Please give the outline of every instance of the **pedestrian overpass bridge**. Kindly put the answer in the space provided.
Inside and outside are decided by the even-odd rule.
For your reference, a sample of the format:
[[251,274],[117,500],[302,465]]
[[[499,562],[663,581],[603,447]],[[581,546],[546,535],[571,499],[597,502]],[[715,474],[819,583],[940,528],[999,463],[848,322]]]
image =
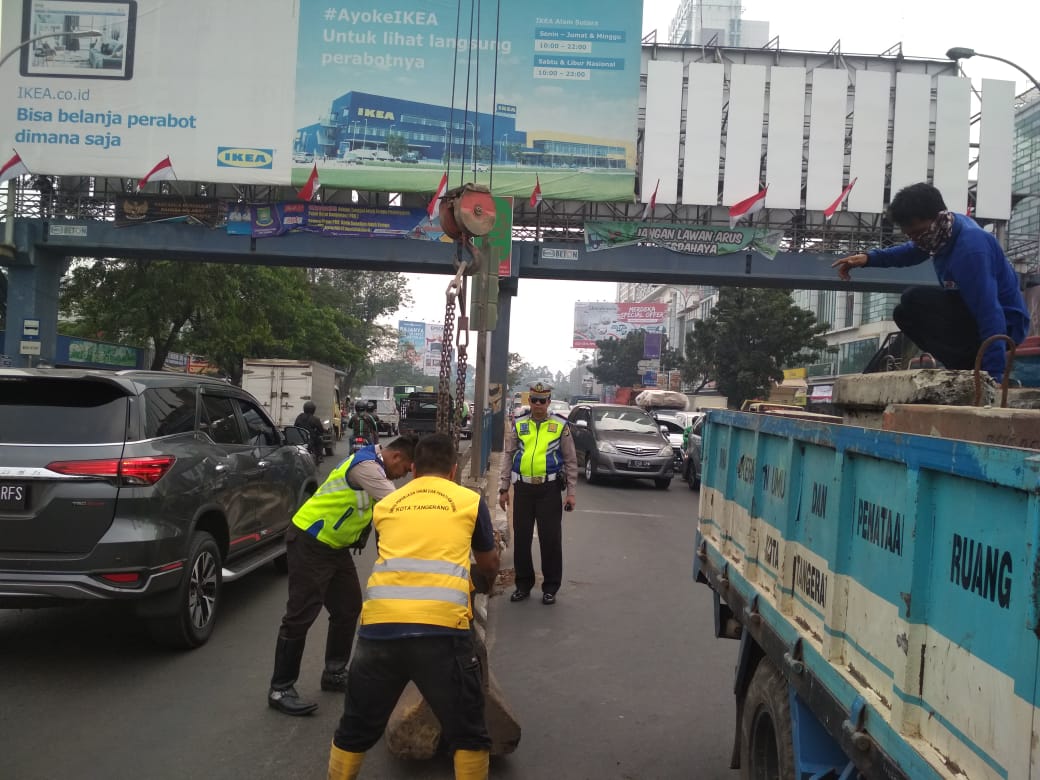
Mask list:
[[[21,219],[14,223],[13,250],[0,263],[7,265],[8,278],[6,339],[3,352],[12,356],[18,354],[22,320],[40,320],[40,359],[53,360],[56,343],[60,280],[72,258],[153,259],[333,268],[451,275],[455,249],[453,244],[404,239],[334,238],[303,232],[265,239],[230,235],[223,230],[182,223],[153,223],[120,228],[110,221],[75,219]],[[511,297],[517,294],[520,279],[644,282],[683,285],[770,287],[789,289],[843,289],[857,291],[899,291],[910,285],[936,283],[929,263],[907,269],[873,269],[860,272],[849,282],[841,282],[831,267],[835,253],[780,252],[772,260],[756,252],[714,256],[681,254],[649,244],[588,253],[581,242],[514,240],[512,246],[514,275],[500,280],[498,325],[493,337],[492,373],[500,362],[503,375],[507,361]]]

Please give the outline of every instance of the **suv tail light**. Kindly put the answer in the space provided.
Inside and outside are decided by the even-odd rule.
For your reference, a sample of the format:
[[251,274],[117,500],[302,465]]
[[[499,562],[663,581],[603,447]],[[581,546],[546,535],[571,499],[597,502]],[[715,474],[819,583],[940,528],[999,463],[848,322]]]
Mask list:
[[135,458],[51,462],[46,468],[52,471],[69,476],[85,476],[119,480],[124,484],[132,486],[154,485],[165,475],[176,461],[175,456],[150,456]]

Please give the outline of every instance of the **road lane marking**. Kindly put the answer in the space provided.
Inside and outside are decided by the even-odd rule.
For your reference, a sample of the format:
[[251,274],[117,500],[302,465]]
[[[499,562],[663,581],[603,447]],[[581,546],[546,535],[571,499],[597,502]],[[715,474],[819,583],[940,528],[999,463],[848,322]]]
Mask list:
[[634,512],[627,512],[603,510],[583,509],[574,509],[573,513],[591,513],[603,515],[636,516],[646,518],[669,519],[674,516],[670,515],[646,514]]

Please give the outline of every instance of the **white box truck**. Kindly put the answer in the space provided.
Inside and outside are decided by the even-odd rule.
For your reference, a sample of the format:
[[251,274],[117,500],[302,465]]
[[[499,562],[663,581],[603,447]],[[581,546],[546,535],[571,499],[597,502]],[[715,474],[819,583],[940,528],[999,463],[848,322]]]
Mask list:
[[315,361],[284,359],[244,359],[243,364],[242,387],[258,399],[279,427],[293,424],[307,401],[313,401],[316,407],[316,414],[325,428],[324,442],[326,454],[333,455],[335,440],[335,426],[339,413],[334,368]]

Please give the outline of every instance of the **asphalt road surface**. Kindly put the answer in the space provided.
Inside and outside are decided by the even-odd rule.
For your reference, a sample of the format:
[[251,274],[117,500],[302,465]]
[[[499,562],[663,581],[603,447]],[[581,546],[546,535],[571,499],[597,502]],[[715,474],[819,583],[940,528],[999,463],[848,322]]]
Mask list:
[[[556,606],[543,606],[538,596],[517,605],[498,595],[491,604],[491,666],[524,731],[516,753],[492,761],[492,778],[532,778],[645,780],[736,778],[728,768],[734,713],[731,686],[737,643],[713,638],[710,591],[690,578],[695,532],[696,495],[677,479],[668,491],[658,491],[650,484],[578,485],[578,509],[565,517],[565,579]],[[225,588],[219,623],[208,645],[193,652],[173,653],[155,648],[142,629],[113,607],[0,612],[0,779],[17,780],[64,778],[145,779],[325,778],[329,742],[342,708],[342,696],[318,690],[325,631],[324,617],[312,629],[298,690],[321,703],[314,717],[290,719],[265,706],[276,632],[285,602],[285,579],[268,566]],[[391,758],[381,742],[368,755],[362,778],[452,778],[450,757],[412,764]],[[372,549],[358,563],[363,578],[372,565]]]

